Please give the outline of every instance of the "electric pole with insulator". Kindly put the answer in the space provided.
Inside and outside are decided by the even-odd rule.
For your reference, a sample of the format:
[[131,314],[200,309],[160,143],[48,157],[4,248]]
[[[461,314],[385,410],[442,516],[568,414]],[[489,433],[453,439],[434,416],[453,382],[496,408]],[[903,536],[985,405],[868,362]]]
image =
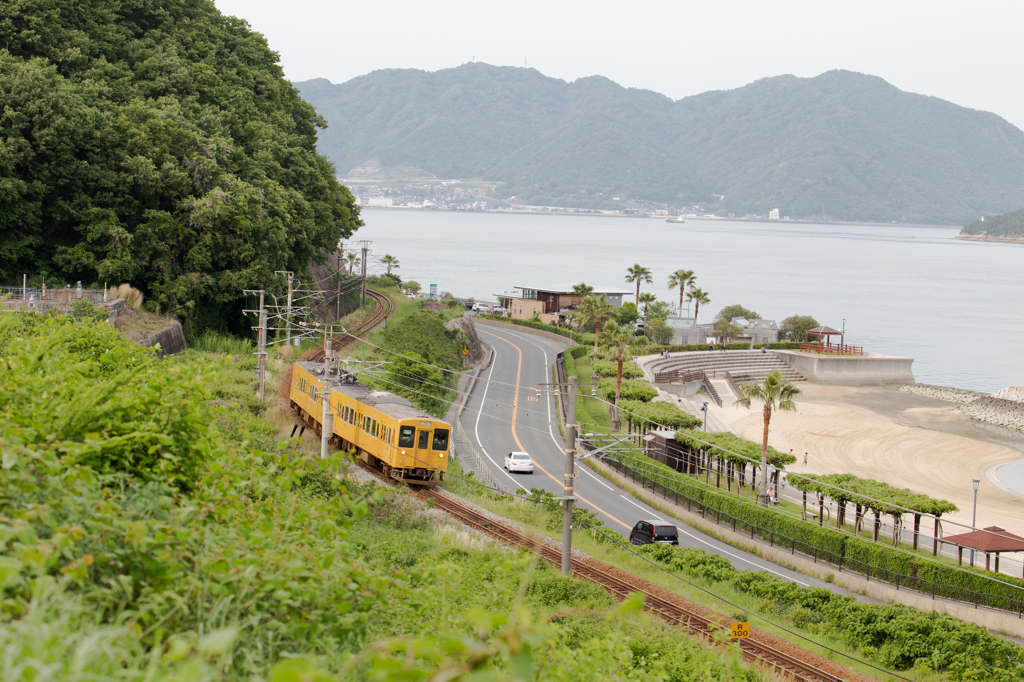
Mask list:
[[566,454],[564,484],[564,498],[563,535],[561,565],[561,572],[563,576],[569,576],[571,572],[571,548],[574,493],[575,461],[577,435],[576,418],[577,376],[568,376],[568,386],[569,384],[567,403],[566,428]]

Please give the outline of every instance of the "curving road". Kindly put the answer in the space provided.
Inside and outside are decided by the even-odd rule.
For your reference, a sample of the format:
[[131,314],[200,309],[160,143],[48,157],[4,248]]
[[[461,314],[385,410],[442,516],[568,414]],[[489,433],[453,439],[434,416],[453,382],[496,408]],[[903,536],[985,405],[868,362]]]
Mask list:
[[[565,349],[565,345],[552,340],[515,331],[476,320],[477,332],[495,349],[495,358],[488,370],[482,374],[461,421],[467,432],[484,456],[485,463],[497,477],[513,488],[540,488],[561,496],[565,457],[552,388],[538,385],[553,382],[552,367],[557,353]],[[823,587],[844,594],[850,593],[836,586],[777,565],[721,542],[653,508],[599,476],[583,464],[575,483],[575,492],[579,504],[597,513],[608,526],[627,537],[634,524],[641,519],[665,520],[679,527],[680,545],[703,549],[724,556],[739,570],[767,571],[803,586]],[[535,474],[510,474],[503,469],[503,457],[511,451],[529,452],[535,463]]]

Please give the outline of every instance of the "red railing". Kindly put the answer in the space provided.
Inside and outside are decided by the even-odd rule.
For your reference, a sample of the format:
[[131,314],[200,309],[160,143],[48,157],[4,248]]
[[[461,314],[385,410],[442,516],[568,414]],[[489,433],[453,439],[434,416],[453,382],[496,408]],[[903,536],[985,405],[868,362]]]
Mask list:
[[863,347],[837,344],[822,344],[801,342],[800,351],[819,354],[838,355],[863,355]]

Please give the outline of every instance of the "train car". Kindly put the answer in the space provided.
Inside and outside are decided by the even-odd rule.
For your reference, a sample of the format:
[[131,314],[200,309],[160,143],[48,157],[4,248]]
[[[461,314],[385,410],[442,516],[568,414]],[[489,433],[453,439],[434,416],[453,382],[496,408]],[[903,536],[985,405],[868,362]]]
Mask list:
[[439,486],[447,470],[451,447],[451,427],[447,422],[432,417],[412,405],[408,400],[390,392],[373,390],[348,375],[326,375],[323,363],[302,361],[294,363],[290,393],[290,403],[307,425],[321,433],[323,408],[322,396],[326,385],[330,388],[330,408],[333,418],[331,442],[337,447],[353,453],[363,461],[395,479],[422,486]]

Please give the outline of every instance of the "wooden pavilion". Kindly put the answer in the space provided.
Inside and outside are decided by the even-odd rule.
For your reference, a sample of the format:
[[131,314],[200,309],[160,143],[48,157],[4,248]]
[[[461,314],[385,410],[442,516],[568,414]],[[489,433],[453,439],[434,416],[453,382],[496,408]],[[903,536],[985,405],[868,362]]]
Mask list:
[[[844,332],[825,326],[821,326],[808,330],[805,334],[805,340],[801,344],[800,351],[809,352],[820,354],[841,355],[863,355],[863,347],[845,345]],[[839,344],[833,343],[832,337],[839,336]]]
[[994,571],[998,573],[999,569],[999,557],[1001,552],[1019,552],[1024,551],[1024,538],[1008,532],[994,525],[981,530],[940,538],[940,542],[957,546],[958,565],[962,565],[963,553],[964,548],[971,549],[985,553],[986,557],[985,566],[986,570],[991,570],[990,565],[991,554],[995,555]]

